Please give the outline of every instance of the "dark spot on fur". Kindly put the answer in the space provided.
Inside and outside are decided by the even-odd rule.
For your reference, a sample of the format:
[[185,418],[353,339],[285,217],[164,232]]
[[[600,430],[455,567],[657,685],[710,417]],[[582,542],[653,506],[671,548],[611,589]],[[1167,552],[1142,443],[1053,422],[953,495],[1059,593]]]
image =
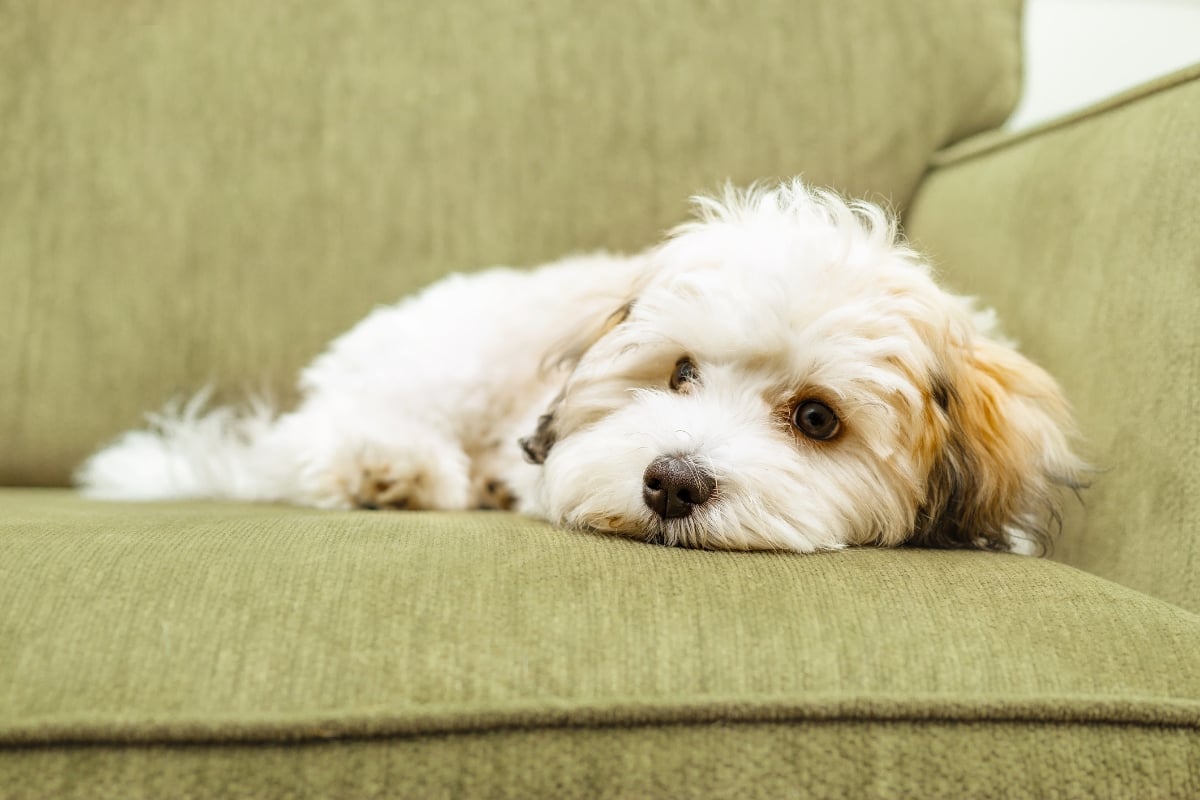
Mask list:
[[926,491],[926,501],[918,511],[914,533],[908,544],[927,547],[955,549],[978,549],[1006,551],[1010,548],[1007,532],[1003,529],[1002,520],[989,519],[980,506],[972,500],[969,482],[972,478],[973,466],[962,452],[943,453],[929,475]]
[[517,497],[503,480],[492,479],[485,482],[483,495],[476,506],[477,510],[511,510],[516,507]]
[[949,411],[951,401],[954,396],[954,389],[944,376],[938,375],[934,375],[931,382],[931,394],[936,404],[944,411]]
[[549,452],[556,440],[556,435],[551,426],[553,422],[553,413],[548,413],[541,416],[538,421],[537,427],[533,435],[520,439],[519,443],[528,461],[534,464],[543,464]]
[[1025,535],[1018,538],[1031,540],[1037,555],[1048,555],[1063,523],[1062,510],[1053,488],[1060,487],[1072,490],[1082,503],[1079,492],[1087,483],[1071,476],[1050,475],[1047,490],[1025,494],[1026,507],[1018,507],[1010,497],[1006,503],[980,496],[976,475],[978,468],[967,449],[952,441],[947,452],[942,454],[928,479],[925,504],[919,509],[913,536],[904,544],[943,549],[978,549],[1007,552],[1015,545],[1009,526],[1022,530]]

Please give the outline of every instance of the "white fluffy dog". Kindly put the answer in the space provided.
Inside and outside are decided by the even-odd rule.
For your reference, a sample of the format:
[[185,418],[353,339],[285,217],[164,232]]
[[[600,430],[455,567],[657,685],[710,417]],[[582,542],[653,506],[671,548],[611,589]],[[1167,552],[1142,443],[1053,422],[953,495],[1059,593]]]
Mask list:
[[653,249],[637,256],[577,256],[530,271],[501,269],[447,278],[410,299],[375,310],[302,372],[299,407],[280,416],[263,406],[202,412],[203,400],[153,418],[151,429],[130,432],[83,464],[77,479],[89,495],[114,499],[224,498],[348,509],[515,509],[565,526],[690,547],[811,551],[854,545],[922,545],[1020,550],[1044,543],[1060,486],[1079,487],[1083,465],[1072,452],[1070,412],[1053,379],[996,336],[991,317],[937,286],[919,255],[898,240],[895,224],[876,206],[842,200],[797,182],[695,200],[697,215]]

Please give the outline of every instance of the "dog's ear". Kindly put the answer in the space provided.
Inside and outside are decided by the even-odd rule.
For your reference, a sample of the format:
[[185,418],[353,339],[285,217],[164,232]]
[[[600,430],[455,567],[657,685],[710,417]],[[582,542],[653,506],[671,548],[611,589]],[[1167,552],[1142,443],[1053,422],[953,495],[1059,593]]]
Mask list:
[[[591,347],[628,318],[635,302],[631,299],[607,315],[582,324],[573,335],[565,339],[545,357],[542,367],[544,371],[552,367],[563,369],[573,369]],[[561,392],[551,404],[549,409],[539,417],[534,433],[518,440],[527,460],[534,464],[543,464],[558,437],[555,427],[555,411],[564,396]]]
[[635,300],[629,300],[605,316],[597,316],[590,320],[585,320],[569,336],[565,338],[545,356],[542,366],[544,370],[551,367],[564,368],[572,368],[593,345],[609,333],[628,318],[634,305]]
[[1073,426],[1069,408],[1054,380],[1043,370],[1005,344],[979,339],[932,383],[931,431],[937,431],[925,502],[919,513],[912,543],[929,546],[1003,550],[1032,548],[1045,553],[1054,528],[1060,524],[1059,497],[1061,488],[1082,489],[1085,465],[1072,451]]

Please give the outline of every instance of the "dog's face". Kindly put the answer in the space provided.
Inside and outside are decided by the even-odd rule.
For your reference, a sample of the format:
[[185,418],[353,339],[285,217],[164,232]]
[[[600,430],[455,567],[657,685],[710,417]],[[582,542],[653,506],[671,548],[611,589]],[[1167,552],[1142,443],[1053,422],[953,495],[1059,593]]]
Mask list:
[[940,290],[917,255],[896,241],[894,228],[878,208],[847,205],[794,184],[776,190],[727,195],[722,201],[701,201],[700,216],[653,252],[645,279],[631,303],[592,329],[563,391],[525,447],[543,466],[535,503],[545,515],[563,525],[694,547],[812,551],[856,544],[896,545],[909,541],[934,545],[1006,549],[1024,539],[1037,543],[1054,514],[1055,484],[1076,485],[1081,466],[1069,447],[1069,412],[1055,384],[1044,372],[995,338],[967,301]]

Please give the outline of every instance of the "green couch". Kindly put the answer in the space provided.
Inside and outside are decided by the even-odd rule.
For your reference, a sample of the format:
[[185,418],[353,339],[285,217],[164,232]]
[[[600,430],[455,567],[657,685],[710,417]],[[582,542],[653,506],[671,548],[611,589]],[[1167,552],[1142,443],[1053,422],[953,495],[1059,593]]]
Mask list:
[[[0,632],[0,798],[459,797],[915,797],[1200,798],[1200,69],[1179,74],[1088,111],[1016,136],[996,132],[1020,91],[1019,1],[696,4],[682,0],[307,4],[210,2],[0,3],[0,486]],[[121,505],[84,501],[66,488],[74,464],[168,398],[213,380],[229,393],[270,389],[286,402],[296,369],[365,312],[453,269],[540,262],[582,248],[640,249],[684,216],[692,191],[794,173],[852,194],[892,202],[950,285],[994,304],[1024,349],[1061,379],[1079,414],[1087,456],[1102,468],[1080,503],[1072,501],[1052,560],[978,552],[860,550],[812,556],[686,551],[558,530],[511,514],[347,513],[226,504]]]

